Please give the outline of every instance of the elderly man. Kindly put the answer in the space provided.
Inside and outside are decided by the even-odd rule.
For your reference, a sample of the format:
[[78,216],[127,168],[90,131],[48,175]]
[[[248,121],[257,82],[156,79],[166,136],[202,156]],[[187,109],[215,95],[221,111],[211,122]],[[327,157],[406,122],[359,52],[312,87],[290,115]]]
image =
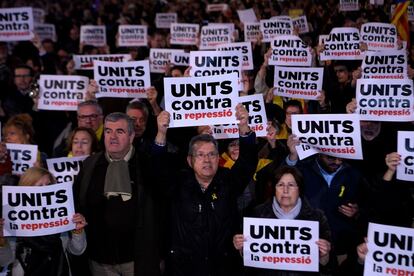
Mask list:
[[125,113],[111,113],[105,118],[104,133],[105,151],[97,153],[85,160],[82,168],[74,184],[74,195],[77,208],[83,212],[88,220],[87,237],[90,266],[93,275],[159,275],[159,238],[157,205],[154,201],[155,177],[149,173],[153,167],[145,154],[134,149],[132,144],[134,139],[134,123]]
[[[243,191],[252,177],[257,163],[257,153],[255,143],[255,135],[248,126],[248,112],[240,103],[236,109],[236,116],[239,121],[240,147],[240,155],[231,170],[219,167],[219,155],[217,142],[211,135],[203,134],[193,137],[190,142],[187,160],[190,169],[178,175],[170,171],[169,184],[169,192],[171,203],[170,211],[171,227],[169,232],[171,243],[169,248],[168,269],[171,275],[238,275],[236,263],[237,252],[232,247],[232,236],[238,228],[237,198]],[[154,142],[161,148],[165,148],[167,127],[169,123],[169,113],[163,111],[158,118],[158,133]],[[164,170],[171,168],[171,163],[166,162],[166,166]]]

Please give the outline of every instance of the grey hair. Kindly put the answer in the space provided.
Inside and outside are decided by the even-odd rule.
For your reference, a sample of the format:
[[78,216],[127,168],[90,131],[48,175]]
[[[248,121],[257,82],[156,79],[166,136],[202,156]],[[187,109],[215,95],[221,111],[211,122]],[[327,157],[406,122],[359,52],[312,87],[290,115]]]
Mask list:
[[94,106],[97,110],[99,115],[102,115],[103,113],[102,107],[100,105],[97,101],[93,100],[89,100],[81,102],[80,102],[77,107],[77,112],[79,116],[79,109],[84,106]]
[[134,120],[130,118],[127,114],[120,112],[115,112],[108,114],[105,118],[105,124],[108,122],[117,122],[121,120],[125,120],[127,122],[128,128],[128,134],[130,135],[134,134]]
[[127,112],[132,109],[139,110],[144,114],[145,119],[147,119],[149,115],[149,112],[147,107],[145,103],[142,102],[137,100],[138,101],[133,101],[128,104],[126,108],[126,112]]
[[195,144],[200,142],[207,143],[211,143],[214,145],[216,152],[219,152],[218,147],[218,143],[216,139],[211,135],[207,134],[199,134],[201,135],[197,135],[192,138],[189,143],[188,156],[193,155],[194,155],[194,148]]

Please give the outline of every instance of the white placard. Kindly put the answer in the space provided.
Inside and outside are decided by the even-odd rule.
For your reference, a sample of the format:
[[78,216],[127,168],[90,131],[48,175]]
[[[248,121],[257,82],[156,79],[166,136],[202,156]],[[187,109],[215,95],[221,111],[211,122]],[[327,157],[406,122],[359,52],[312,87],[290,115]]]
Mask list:
[[413,259],[414,237],[414,229],[401,227],[369,223],[368,229],[367,244],[368,250],[365,261],[364,268],[364,276],[375,276],[398,275],[412,275],[414,272]]
[[356,94],[357,108],[356,113],[360,115],[361,120],[376,121],[414,121],[414,108],[413,85],[413,80],[409,79],[394,80],[384,79],[357,79]]
[[305,99],[312,100],[316,100],[320,93],[322,89],[323,75],[323,68],[290,67],[283,67],[275,66],[275,70],[274,85],[275,89],[273,91],[274,95],[285,97]]
[[40,95],[38,103],[38,108],[41,110],[55,110],[76,111],[79,103],[84,101],[89,81],[88,77],[71,75],[40,75],[39,82]]
[[78,70],[93,70],[94,65],[93,62],[97,60],[103,61],[118,62],[123,62],[131,60],[132,58],[130,54],[109,54],[105,55],[74,55],[73,58],[75,65],[75,69]]
[[246,22],[248,23],[244,23],[244,39],[245,41],[256,42],[260,36],[261,33],[260,28],[260,23],[258,22]]
[[320,54],[320,58],[322,61],[331,60],[347,60],[362,59],[363,57],[360,48],[360,37],[358,29],[352,28],[340,27],[342,28],[333,28],[331,32],[328,37],[324,41],[324,49]]
[[309,31],[309,26],[307,21],[307,17],[305,16],[298,16],[300,17],[293,18],[292,21],[293,27],[298,30],[298,33],[301,34],[308,33]]
[[264,42],[272,42],[277,36],[282,35],[292,35],[293,33],[293,24],[290,18],[290,17],[285,18],[281,18],[275,17],[277,18],[266,20],[260,20],[260,29],[263,37],[262,40]]
[[189,66],[190,53],[180,52],[173,52],[170,57],[170,63],[176,66]]
[[243,219],[243,233],[245,240],[243,244],[243,258],[245,266],[278,270],[301,271],[319,271],[319,250],[316,243],[319,239],[319,223],[315,221],[261,218],[247,218]]
[[176,23],[177,21],[177,13],[156,13],[156,28],[161,29],[169,29],[171,24],[172,23]]
[[4,236],[30,237],[31,236],[42,236],[65,232],[75,229],[75,223],[72,222],[73,215],[75,214],[72,187],[72,183],[63,183],[44,186],[2,186],[2,192],[3,208],[2,215],[5,220],[4,225]]
[[79,173],[82,163],[88,156],[78,156],[76,157],[67,157],[47,159],[46,161],[49,172],[53,175],[58,183],[62,183],[66,182],[73,183],[75,176]]
[[361,26],[361,41],[367,44],[369,50],[377,51],[384,50],[394,50],[398,49],[397,38],[397,31],[395,25],[386,23],[366,23]]
[[149,59],[150,65],[150,72],[153,73],[165,73],[168,62],[169,63],[172,53],[184,53],[184,50],[160,48],[151,48],[150,51]]
[[208,4],[206,8],[206,12],[208,13],[213,12],[224,12],[228,10],[229,8],[228,4],[222,3],[218,3],[220,4]]
[[220,44],[231,43],[232,41],[232,30],[228,26],[214,25],[208,25],[201,28],[199,49],[202,50],[215,49],[216,46]]
[[401,161],[397,168],[396,174],[396,178],[400,180],[410,181],[414,181],[414,131],[398,131],[398,142],[397,151],[401,156]]
[[300,160],[319,152],[334,157],[350,159],[363,159],[362,152],[360,130],[360,120],[358,115],[354,114],[310,114],[298,115],[292,115],[292,134],[294,134],[299,138],[300,144],[296,147]]
[[199,25],[197,24],[175,23],[172,23],[170,29],[170,42],[171,44],[180,45],[197,45],[198,38],[199,32]]
[[241,22],[245,24],[245,23],[254,22],[258,22],[256,15],[253,9],[254,8],[250,8],[250,9],[241,10],[237,10],[238,15]]
[[118,28],[118,45],[121,47],[131,47],[148,46],[148,42],[147,33],[148,26],[142,25],[120,25]]
[[269,65],[294,66],[305,66],[309,67],[312,63],[312,55],[310,47],[305,43],[297,36],[293,35],[285,35],[276,37],[273,41],[271,45],[272,49],[272,54],[269,60]]
[[91,45],[97,47],[102,47],[106,45],[106,27],[104,26],[86,25],[82,25],[80,29],[80,43],[82,43],[85,45]]
[[357,0],[340,0],[339,6],[339,10],[342,11],[358,11],[359,9],[359,1]]
[[15,175],[22,175],[28,168],[33,167],[35,162],[37,161],[38,155],[38,145],[18,144],[10,143],[6,143],[7,150],[12,162],[12,173]]
[[407,58],[406,51],[402,50],[389,50],[385,51],[368,51],[365,55],[361,68],[362,72],[361,79],[403,79],[408,78],[407,71]]
[[55,42],[57,41],[57,38],[54,24],[48,24],[36,23],[34,27],[34,31],[39,37],[41,42],[42,41],[46,39],[50,39]]
[[34,36],[33,29],[34,31],[34,25],[33,12],[32,8],[28,7],[22,7],[20,8],[10,8],[0,9],[0,41],[22,41],[31,40]]
[[250,42],[238,42],[234,43],[224,44],[217,46],[217,50],[222,51],[230,51],[237,50],[241,51],[242,59],[242,70],[253,70],[254,65],[253,62],[252,46]]
[[46,14],[45,10],[44,10],[40,8],[32,8],[33,12],[33,21],[35,24],[38,23],[44,23],[45,16]]
[[194,126],[219,124],[236,123],[235,110],[238,100],[238,77],[236,73],[214,76],[196,77],[164,78],[165,106],[165,110],[169,112],[171,116],[170,127]]

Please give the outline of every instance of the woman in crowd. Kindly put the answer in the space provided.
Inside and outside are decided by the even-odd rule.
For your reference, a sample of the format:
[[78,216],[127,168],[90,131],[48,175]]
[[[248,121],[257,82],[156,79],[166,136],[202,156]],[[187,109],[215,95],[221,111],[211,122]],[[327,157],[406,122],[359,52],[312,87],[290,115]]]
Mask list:
[[[75,214],[72,219],[76,226],[75,230],[59,234],[34,237],[22,237],[18,238],[14,237],[3,237],[3,231],[4,219],[0,219],[0,266],[7,266],[12,263],[12,275],[51,276],[58,276],[71,275],[67,256],[67,252],[76,255],[82,254],[86,248],[86,237],[83,229],[87,224],[82,214]],[[52,174],[43,168],[31,167],[21,176],[18,186],[42,186],[49,185],[56,182]]]
[[68,152],[69,152],[68,156],[71,157],[90,155],[98,151],[98,141],[94,132],[92,129],[83,127],[76,127],[73,131],[69,137],[67,142],[68,148]]
[[[325,270],[329,260],[331,234],[329,228],[327,220],[321,211],[312,208],[302,195],[303,187],[303,177],[299,170],[293,167],[282,166],[277,169],[274,174],[274,196],[272,200],[258,206],[254,210],[254,217],[281,219],[291,219],[317,221],[319,222],[319,239],[317,243],[319,250],[319,255],[320,271]],[[318,273],[314,273],[294,271],[291,272],[287,271],[263,269],[254,269],[252,275],[319,275]],[[233,237],[234,247],[242,253],[244,238],[243,234],[238,234]]]

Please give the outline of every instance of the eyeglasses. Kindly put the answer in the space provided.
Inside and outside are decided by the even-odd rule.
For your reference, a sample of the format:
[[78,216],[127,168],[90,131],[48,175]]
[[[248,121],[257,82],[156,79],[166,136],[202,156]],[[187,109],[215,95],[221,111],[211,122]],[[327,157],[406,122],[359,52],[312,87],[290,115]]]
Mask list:
[[97,114],[91,114],[89,115],[78,115],[78,119],[84,121],[88,120],[89,118],[92,121],[98,120],[96,119],[100,116]]
[[193,154],[193,158],[194,157],[199,160],[204,160],[207,156],[209,160],[210,159],[214,159],[218,157],[218,153],[216,152],[210,152],[206,154],[204,153],[197,153]]
[[286,186],[288,190],[294,190],[298,188],[298,185],[294,183],[282,184],[284,183],[278,183],[274,186],[276,186],[276,189],[283,190]]

